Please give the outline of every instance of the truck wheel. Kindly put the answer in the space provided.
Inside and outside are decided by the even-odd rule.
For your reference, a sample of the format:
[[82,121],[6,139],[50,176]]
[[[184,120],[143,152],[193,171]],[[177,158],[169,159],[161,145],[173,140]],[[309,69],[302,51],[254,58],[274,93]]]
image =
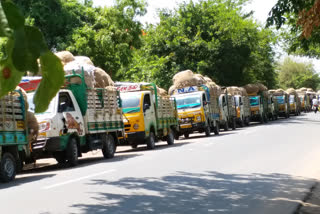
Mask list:
[[174,132],[174,136],[175,140],[179,140],[179,136],[180,138],[179,133],[180,132],[175,131]]
[[170,127],[169,132],[167,138],[167,144],[169,145],[173,145],[174,143],[174,132]]
[[76,166],[78,163],[78,149],[76,137],[75,139],[74,137],[70,139],[67,150],[67,157],[68,163],[72,166]]
[[186,139],[189,138],[189,133],[185,133],[184,136]]
[[264,119],[262,115],[259,116],[260,122],[262,125],[264,123]]
[[264,115],[263,118],[265,123],[268,123],[268,119],[267,115]]
[[147,148],[150,149],[150,150],[155,148],[155,137],[153,132],[150,132],[150,134],[148,138],[147,139]]
[[53,155],[54,159],[55,158],[59,165],[62,165],[66,163],[66,156],[64,152],[55,152]]
[[14,180],[14,179],[16,175],[16,162],[14,156],[10,153],[4,153],[1,159],[0,168],[0,178],[2,182],[8,182]]
[[215,135],[219,135],[220,127],[219,128],[219,123],[217,122],[215,127],[214,127],[213,131]]
[[137,144],[131,144],[132,149],[135,149],[139,146]]
[[228,131],[229,130],[228,121],[226,121],[224,125],[224,131]]
[[109,159],[109,158],[113,158],[114,156],[115,150],[116,152],[116,147],[114,139],[115,138],[111,135],[107,134],[104,141],[103,142],[103,146],[102,151],[104,158]]
[[209,123],[208,126],[205,127],[205,134],[208,138],[211,134],[211,129]]
[[236,119],[234,117],[232,120],[232,130],[235,130],[236,128]]

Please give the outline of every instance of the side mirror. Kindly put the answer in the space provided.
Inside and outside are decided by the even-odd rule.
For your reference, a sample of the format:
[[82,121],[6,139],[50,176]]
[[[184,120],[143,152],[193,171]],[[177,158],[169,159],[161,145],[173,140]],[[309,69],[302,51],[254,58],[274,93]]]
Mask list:
[[209,102],[203,101],[203,105],[207,105],[208,103]]
[[143,109],[144,112],[148,109],[150,108],[149,104],[144,104]]

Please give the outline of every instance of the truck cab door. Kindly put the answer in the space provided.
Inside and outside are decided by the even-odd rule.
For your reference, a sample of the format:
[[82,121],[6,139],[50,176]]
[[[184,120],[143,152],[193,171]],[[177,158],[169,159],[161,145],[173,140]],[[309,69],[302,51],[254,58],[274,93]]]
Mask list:
[[209,104],[205,94],[204,92],[202,95],[202,103],[203,107],[206,120],[206,122],[209,116]]
[[58,114],[61,114],[60,118],[62,119],[64,126],[60,131],[63,134],[71,133],[75,133],[76,132],[79,136],[83,136],[85,135],[84,124],[83,118],[79,107],[74,97],[67,92],[60,92],[59,95],[58,110]]
[[[151,100],[151,95],[150,93],[146,93],[144,94],[143,103],[143,110],[144,118],[145,130],[148,137],[149,134],[151,125],[153,124],[155,127],[156,123],[155,108],[154,104]],[[154,134],[156,134],[155,132]]]

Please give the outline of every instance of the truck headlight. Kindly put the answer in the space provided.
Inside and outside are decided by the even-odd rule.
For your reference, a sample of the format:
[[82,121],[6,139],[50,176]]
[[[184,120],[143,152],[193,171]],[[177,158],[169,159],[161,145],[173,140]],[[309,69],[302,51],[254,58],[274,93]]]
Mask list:
[[51,125],[50,121],[43,121],[39,123],[39,133],[48,131],[49,129],[50,131]]
[[133,127],[136,131],[139,127],[139,126],[136,122],[133,126]]

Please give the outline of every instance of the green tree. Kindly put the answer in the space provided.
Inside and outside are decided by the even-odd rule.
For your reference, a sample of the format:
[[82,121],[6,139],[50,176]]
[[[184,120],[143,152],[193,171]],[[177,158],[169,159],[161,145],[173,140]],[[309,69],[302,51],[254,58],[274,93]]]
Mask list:
[[320,83],[320,77],[315,71],[312,64],[310,63],[301,63],[293,61],[291,58],[287,57],[279,66],[278,71],[279,69],[279,83],[280,87],[287,89],[288,88],[295,88],[295,89],[303,87],[312,88],[315,90],[317,89]]
[[290,53],[312,57],[320,58],[320,36],[319,38],[320,30],[320,18],[318,14],[320,13],[320,0],[279,0],[276,4],[272,9],[269,14],[267,21],[267,26],[276,26],[278,30],[285,25],[285,29],[283,34],[287,52]]
[[117,0],[115,5],[111,7],[97,8],[92,7],[92,0],[89,0],[84,4],[76,0],[23,0],[25,1],[15,0],[22,9],[30,22],[42,30],[50,48],[58,51],[67,49],[76,55],[85,55],[90,57],[94,64],[104,69],[110,74],[115,74],[122,65],[127,66],[131,61],[133,49],[138,49],[141,45],[140,37],[142,29],[142,24],[137,21],[137,17],[145,15],[145,2],[142,0]]
[[[36,106],[35,111],[38,112],[42,112],[46,110],[51,100],[55,95],[60,87],[64,82],[64,74],[61,62],[48,48],[41,33],[38,28],[26,25],[24,16],[15,4],[8,0],[2,0],[0,3],[0,41],[3,45],[1,47],[2,52],[0,62],[0,97],[15,89],[20,82],[23,75],[28,71],[35,73],[41,68],[43,78],[36,92],[34,100]],[[39,69],[38,59],[41,65]]]
[[122,68],[119,74],[121,78],[129,79],[133,76],[137,80],[142,80],[147,81],[152,78],[163,87],[168,88],[171,84],[171,78],[177,72],[183,70],[190,69],[213,78],[218,84],[225,85],[243,85],[250,82],[260,81],[271,87],[276,84],[275,79],[276,74],[273,67],[273,52],[271,46],[273,39],[272,31],[263,29],[252,20],[248,14],[243,14],[241,11],[242,2],[223,0],[217,1],[209,0],[196,3],[193,2],[181,4],[177,10],[171,11],[164,10],[160,12],[160,24],[155,26],[151,25],[146,29],[147,34],[144,37],[144,45],[141,50],[136,50],[133,62],[137,63]]

